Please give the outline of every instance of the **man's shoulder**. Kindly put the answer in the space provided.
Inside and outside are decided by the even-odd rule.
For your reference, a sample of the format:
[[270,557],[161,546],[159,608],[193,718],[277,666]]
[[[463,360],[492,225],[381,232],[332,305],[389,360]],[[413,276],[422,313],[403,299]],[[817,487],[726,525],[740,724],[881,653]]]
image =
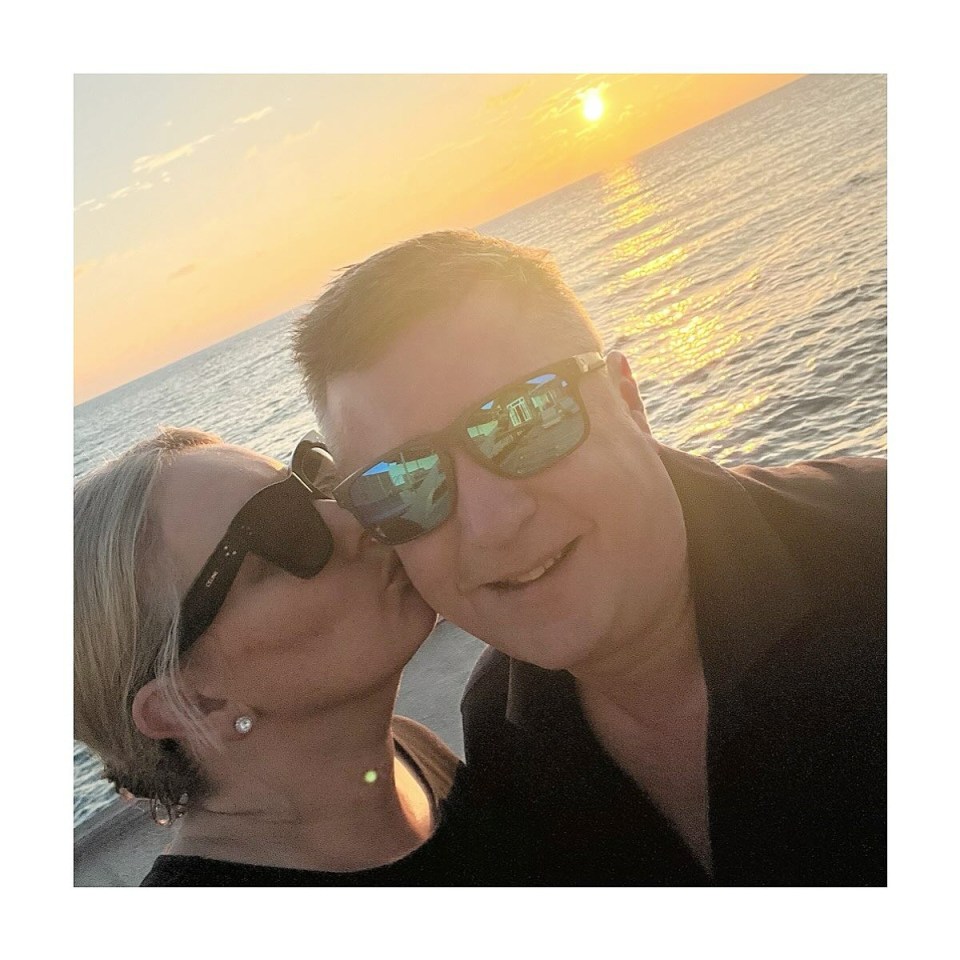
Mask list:
[[783,467],[741,466],[730,471],[801,566],[853,577],[858,581],[869,574],[885,578],[887,511],[887,460],[879,458],[841,458],[806,461]]
[[[832,596],[839,596],[853,582],[857,593],[879,597],[886,583],[886,458],[850,457],[799,462],[786,466],[748,465],[725,467],[662,445],[659,452],[683,507],[692,566],[702,588],[720,590],[729,578],[722,575],[724,568],[752,571],[752,585],[775,603],[778,597],[807,589],[816,603],[826,586]],[[763,586],[769,578],[770,590]]]
[[815,459],[779,466],[742,465],[726,467],[660,444],[660,456],[687,514],[691,512],[695,519],[726,512],[746,497],[776,529],[778,522],[794,523],[815,518],[875,524],[886,524],[887,459],[878,457],[849,457]]
[[832,512],[848,518],[874,521],[886,518],[887,459],[872,457],[846,457],[833,459],[821,459],[798,462],[787,466],[765,467],[750,465],[734,467],[730,471],[761,506],[779,500],[797,509],[827,514]]

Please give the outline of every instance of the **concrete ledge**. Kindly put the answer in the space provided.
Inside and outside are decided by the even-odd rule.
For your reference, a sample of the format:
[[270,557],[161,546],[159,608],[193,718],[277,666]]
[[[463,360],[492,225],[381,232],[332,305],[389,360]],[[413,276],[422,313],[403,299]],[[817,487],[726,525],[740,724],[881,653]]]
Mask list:
[[117,797],[110,805],[97,811],[92,815],[74,828],[74,839],[75,851],[89,846],[91,842],[95,842],[98,836],[104,836],[115,830],[121,829],[132,820],[136,820],[142,812],[135,805],[126,803]]
[[91,824],[81,824],[75,831],[74,860],[74,886],[137,886],[149,870],[154,860],[173,839],[175,827],[161,827],[155,824],[146,811],[118,799],[116,803],[95,815]]

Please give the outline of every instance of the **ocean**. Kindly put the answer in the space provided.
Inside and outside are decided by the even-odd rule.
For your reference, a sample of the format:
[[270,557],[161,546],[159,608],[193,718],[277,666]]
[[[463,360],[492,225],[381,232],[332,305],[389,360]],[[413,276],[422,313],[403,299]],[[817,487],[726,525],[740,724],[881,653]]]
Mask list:
[[[886,454],[886,78],[874,75],[812,75],[788,85],[596,174],[477,227],[480,231],[549,250],[600,329],[606,348],[624,351],[637,375],[653,431],[665,443],[724,464],[783,464],[812,457]],[[314,421],[289,352],[289,324],[303,306],[75,407],[75,478],[163,424],[211,429],[225,439],[283,460]],[[81,744],[74,744],[75,825],[110,803],[115,795],[100,777],[99,763]]]

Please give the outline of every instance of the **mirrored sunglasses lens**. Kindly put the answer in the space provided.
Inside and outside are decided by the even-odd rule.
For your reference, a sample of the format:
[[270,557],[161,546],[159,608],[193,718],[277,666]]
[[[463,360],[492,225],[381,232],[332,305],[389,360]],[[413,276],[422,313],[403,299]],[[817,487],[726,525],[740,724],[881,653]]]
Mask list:
[[360,522],[389,543],[402,543],[435,528],[449,516],[452,507],[453,497],[451,486],[438,454],[426,452],[421,456],[383,460],[372,466],[350,484],[349,495],[353,511]]
[[478,409],[467,424],[467,433],[481,457],[489,461],[496,470],[513,477],[527,476],[546,468],[571,452],[584,439],[586,423],[581,407],[569,381],[555,373],[548,373],[529,379],[519,389],[501,393]]

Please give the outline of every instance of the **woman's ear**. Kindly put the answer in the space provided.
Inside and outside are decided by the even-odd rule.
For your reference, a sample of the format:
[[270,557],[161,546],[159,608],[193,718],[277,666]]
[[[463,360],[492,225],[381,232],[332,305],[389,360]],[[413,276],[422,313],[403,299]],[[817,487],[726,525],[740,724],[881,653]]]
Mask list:
[[136,728],[146,737],[157,740],[168,739],[178,739],[186,733],[183,722],[171,706],[158,681],[154,679],[150,681],[137,691],[132,704],[132,715]]
[[621,351],[610,351],[606,356],[607,371],[611,381],[617,389],[621,399],[626,403],[631,416],[644,433],[653,436],[647,419],[643,402],[627,359]]
[[[157,680],[151,680],[135,694],[132,709],[132,716],[137,729],[144,735],[155,740],[170,739],[188,740],[195,733],[172,706],[168,698]],[[198,711],[210,729],[214,731],[224,740],[239,739],[247,732],[236,727],[239,717],[253,717],[253,711],[247,705],[205,696],[195,689],[187,692],[194,709]]]

